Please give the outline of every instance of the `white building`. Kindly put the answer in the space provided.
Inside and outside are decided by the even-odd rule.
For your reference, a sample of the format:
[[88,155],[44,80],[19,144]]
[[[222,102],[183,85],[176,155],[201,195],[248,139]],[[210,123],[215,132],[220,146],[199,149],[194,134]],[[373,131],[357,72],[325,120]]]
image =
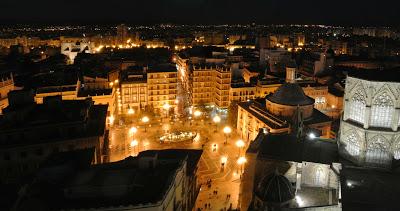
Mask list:
[[94,44],[89,42],[82,41],[80,42],[67,42],[61,43],[61,54],[66,55],[68,58],[68,62],[69,64],[73,64],[74,62],[74,60],[78,53],[83,53],[81,52],[90,53],[94,53]]
[[344,100],[344,112],[340,128],[340,139],[339,146],[341,155],[346,158],[360,165],[371,167],[384,168],[390,168],[393,158],[397,160],[400,159],[400,133],[399,129],[400,121],[400,81],[398,76],[399,72],[393,71],[366,70],[350,74],[346,81],[346,86]]

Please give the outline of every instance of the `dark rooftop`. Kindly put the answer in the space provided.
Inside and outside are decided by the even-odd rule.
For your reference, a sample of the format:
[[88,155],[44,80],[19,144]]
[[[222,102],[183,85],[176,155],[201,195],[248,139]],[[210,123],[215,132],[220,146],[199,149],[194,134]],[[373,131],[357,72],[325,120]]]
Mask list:
[[285,83],[279,87],[274,93],[266,96],[267,100],[268,100],[274,103],[285,105],[294,105],[292,106],[301,105],[309,105],[314,104],[314,99],[311,98],[306,95],[305,94],[301,87],[296,83]]
[[[16,108],[10,107],[5,108],[4,114],[0,119],[0,145],[3,147],[9,147],[21,145],[44,143],[50,141],[58,141],[82,137],[99,136],[104,134],[105,126],[105,121],[108,105],[93,105],[92,101],[88,99],[84,100],[60,100],[55,97],[50,97],[55,99],[46,100],[43,104],[30,104]],[[64,125],[64,129],[60,129],[60,125]]]
[[[71,209],[81,209],[113,207],[134,206],[141,206],[145,207],[152,206],[156,203],[163,200],[172,183],[176,173],[182,166],[182,162],[187,158],[187,168],[189,172],[195,169],[202,154],[202,150],[188,150],[173,149],[169,150],[154,150],[141,152],[137,157],[129,157],[121,161],[110,163],[95,165],[83,168],[69,176],[53,184],[42,180],[30,186],[30,197],[25,199],[20,206],[21,210],[35,209],[44,205],[50,210]],[[142,166],[141,163],[148,164],[147,157],[154,157],[156,155],[156,168]],[[68,158],[75,160],[75,158]]]
[[245,102],[239,102],[238,105],[239,106],[244,109],[255,117],[269,126],[274,129],[279,129],[288,128],[289,126],[288,122],[285,121],[280,119],[267,111],[265,107],[265,100],[261,99],[257,100]]
[[400,82],[400,68],[395,68],[393,69],[378,70],[362,69],[357,69],[351,70],[348,72],[348,76],[366,80],[370,81],[374,81],[395,82]]
[[259,154],[258,155],[259,159],[267,159],[287,161],[303,162],[301,161],[329,164],[338,162],[337,144],[335,143],[313,139],[313,140],[306,138],[298,139],[296,136],[288,134],[269,134],[259,133],[255,140],[260,142]]
[[109,89],[80,89],[78,92],[78,97],[88,97],[97,96],[110,95],[112,94],[112,90],[111,88]]
[[150,66],[149,67],[147,71],[148,73],[159,72],[177,72],[177,70],[176,65],[168,63],[164,63],[166,64],[161,64]]

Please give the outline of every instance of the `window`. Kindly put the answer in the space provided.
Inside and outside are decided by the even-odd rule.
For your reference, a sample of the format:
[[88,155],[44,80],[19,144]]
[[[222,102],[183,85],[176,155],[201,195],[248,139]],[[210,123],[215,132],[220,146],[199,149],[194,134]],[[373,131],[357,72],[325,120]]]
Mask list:
[[371,141],[370,140],[367,146],[366,161],[366,162],[373,165],[380,165],[388,163],[390,159],[389,144],[388,144],[386,139],[382,136],[374,136]]
[[394,113],[394,105],[392,100],[390,96],[385,92],[383,92],[383,93],[376,97],[373,102],[371,109],[371,126],[382,127],[391,127],[392,119],[392,117]]
[[349,111],[349,118],[351,118],[353,120],[363,124],[364,123],[365,115],[365,107],[366,105],[365,96],[362,90],[360,89],[358,89],[354,94],[350,101],[349,106],[350,104]]
[[315,172],[314,184],[317,186],[324,186],[325,182],[325,175],[323,169],[321,167],[317,167],[317,168]]
[[358,156],[360,152],[360,144],[356,134],[355,133],[351,133],[351,134],[347,136],[344,140],[345,148],[350,155],[353,156]]

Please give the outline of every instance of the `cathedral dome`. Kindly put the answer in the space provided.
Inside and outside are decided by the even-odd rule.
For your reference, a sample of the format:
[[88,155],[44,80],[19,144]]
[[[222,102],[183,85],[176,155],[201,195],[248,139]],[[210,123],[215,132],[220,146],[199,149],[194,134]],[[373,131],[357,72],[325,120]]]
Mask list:
[[266,97],[267,99],[268,100],[274,103],[284,105],[289,105],[294,106],[301,105],[299,106],[308,105],[313,105],[315,101],[311,98],[305,95],[304,91],[302,89],[298,84],[294,83],[285,83],[278,88],[275,93]]
[[258,198],[264,202],[269,203],[277,203],[281,204],[286,202],[294,198],[294,195],[293,190],[289,181],[286,177],[276,172],[273,173],[268,175],[263,178],[259,183],[256,190],[256,194]]

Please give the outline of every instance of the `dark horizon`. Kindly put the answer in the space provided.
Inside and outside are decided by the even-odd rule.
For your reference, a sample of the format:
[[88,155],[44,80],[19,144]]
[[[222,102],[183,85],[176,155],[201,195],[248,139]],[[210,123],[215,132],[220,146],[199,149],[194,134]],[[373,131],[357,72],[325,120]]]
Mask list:
[[379,1],[373,0],[356,1],[337,0],[333,2],[323,2],[311,0],[305,2],[286,0],[251,0],[247,1],[231,0],[195,0],[191,1],[179,0],[162,0],[132,1],[122,0],[115,2],[92,2],[73,0],[61,0],[56,3],[49,0],[43,0],[39,2],[18,0],[4,0],[0,9],[0,24],[13,24],[17,23],[38,24],[112,24],[123,23],[137,25],[149,25],[165,23],[194,25],[243,24],[255,23],[268,25],[273,24],[277,25],[284,24],[298,24],[344,26],[400,26],[400,14],[396,11],[400,6],[400,2],[393,0],[383,0]]

